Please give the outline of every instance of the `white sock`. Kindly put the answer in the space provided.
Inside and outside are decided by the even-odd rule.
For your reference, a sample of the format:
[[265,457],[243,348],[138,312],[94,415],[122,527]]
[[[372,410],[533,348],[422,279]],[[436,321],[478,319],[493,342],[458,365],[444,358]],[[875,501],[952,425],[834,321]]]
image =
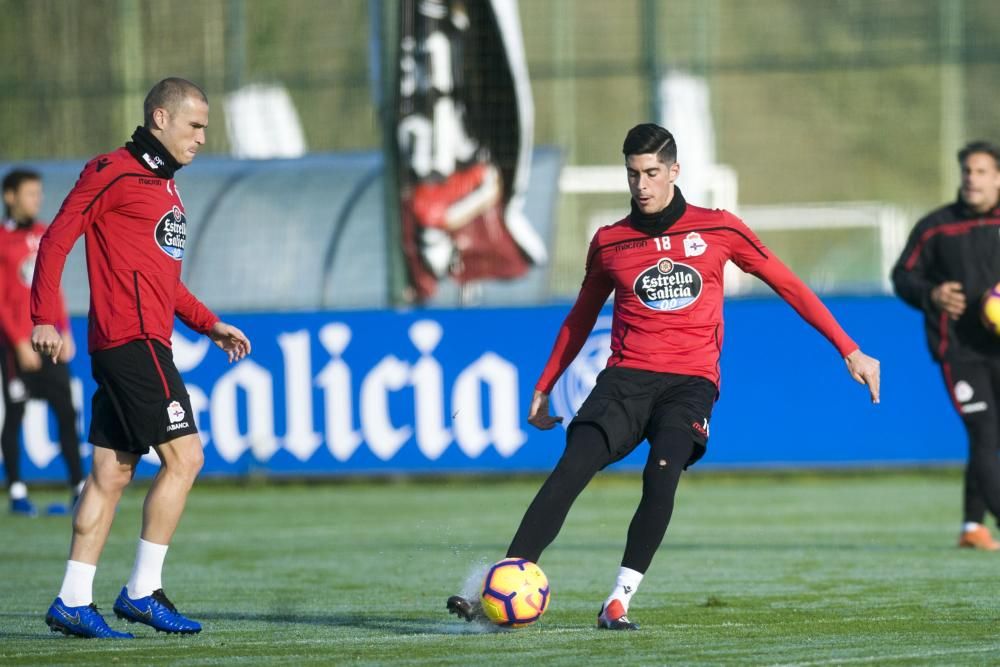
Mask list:
[[153,543],[140,539],[137,548],[135,564],[130,578],[127,584],[127,591],[130,598],[137,599],[151,595],[156,590],[162,588],[162,569],[168,546]]
[[643,578],[644,574],[626,567],[621,567],[618,574],[616,583],[605,603],[605,609],[615,599],[619,600],[627,611],[632,597],[636,591]]
[[974,522],[965,522],[963,525],[963,532],[969,532],[975,530],[979,528],[981,524]]
[[27,498],[28,492],[26,485],[21,481],[10,483],[9,490],[9,495],[12,500],[18,500]]
[[96,571],[96,565],[81,562],[68,559],[63,583],[58,596],[67,607],[75,607],[88,605],[93,602],[93,582]]

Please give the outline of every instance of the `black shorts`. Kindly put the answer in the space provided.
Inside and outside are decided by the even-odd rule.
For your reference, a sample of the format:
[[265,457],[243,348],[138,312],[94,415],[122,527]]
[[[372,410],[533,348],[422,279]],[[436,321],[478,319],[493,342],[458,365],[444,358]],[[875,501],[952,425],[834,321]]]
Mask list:
[[716,386],[709,380],[701,377],[663,373],[620,367],[605,368],[598,376],[596,384],[568,428],[584,423],[593,424],[603,432],[611,455],[611,462],[618,461],[629,454],[644,440],[654,438],[659,431],[666,428],[678,429],[689,433],[695,445],[692,455],[684,467],[692,465],[704,455],[707,447],[711,414],[718,392]]
[[92,354],[92,372],[98,387],[93,398],[89,440],[93,445],[142,455],[148,453],[151,446],[161,444],[182,436],[198,433],[187,390],[174,364],[171,349],[156,340],[140,339],[109,349],[97,351]]
[[36,371],[22,371],[18,366],[13,348],[0,348],[0,373],[3,379],[2,388],[5,405],[22,403],[30,399],[39,399],[49,401],[59,400],[71,395],[70,376],[67,364],[54,362],[48,357],[42,356],[42,367]]

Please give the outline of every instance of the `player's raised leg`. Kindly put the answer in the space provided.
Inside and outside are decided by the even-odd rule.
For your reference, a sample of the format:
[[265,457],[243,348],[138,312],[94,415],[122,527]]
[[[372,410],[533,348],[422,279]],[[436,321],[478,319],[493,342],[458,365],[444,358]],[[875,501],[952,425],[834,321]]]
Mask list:
[[201,624],[183,616],[165,595],[162,583],[162,569],[168,547],[182,515],[188,495],[204,461],[201,440],[197,434],[189,434],[155,447],[161,462],[161,466],[146,497],[143,512],[143,526],[133,570],[127,585],[123,588],[114,604],[114,611],[119,618],[148,625],[159,631],[188,634],[201,632]]
[[116,508],[124,489],[132,479],[139,457],[135,454],[99,447],[95,448],[92,469],[74,513],[72,542],[64,580],[58,596],[46,613],[46,622],[52,630],[83,637],[108,638],[131,638],[132,634],[116,632],[109,627],[93,603],[93,582],[98,562],[114,520]]
[[[567,436],[567,445],[562,457],[537,493],[524,515],[506,554],[506,558],[521,558],[537,563],[542,553],[557,536],[574,501],[598,471],[610,462],[609,450],[602,431],[591,423],[573,424]],[[449,611],[468,621],[478,618],[481,614],[478,599],[469,599],[456,595],[449,598],[446,605]]]

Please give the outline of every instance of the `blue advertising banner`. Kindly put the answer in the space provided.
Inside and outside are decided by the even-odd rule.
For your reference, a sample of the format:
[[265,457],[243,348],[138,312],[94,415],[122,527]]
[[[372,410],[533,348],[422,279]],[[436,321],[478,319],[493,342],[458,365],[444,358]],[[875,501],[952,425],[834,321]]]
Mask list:
[[[185,378],[205,447],[205,475],[335,475],[352,474],[541,471],[551,468],[563,450],[564,428],[542,433],[525,423],[532,390],[568,307],[550,306],[539,308],[261,314],[225,316],[252,338],[253,355],[234,366],[207,340],[179,325],[174,341],[175,363]],[[839,298],[826,301],[850,334],[883,363],[883,401],[876,407],[869,403],[866,390],[851,380],[834,349],[779,299],[734,300],[727,305],[721,396],[712,419],[709,453],[697,466],[836,465],[954,461],[964,458],[964,434],[924,344],[919,316],[891,298]],[[552,393],[553,410],[570,420],[606,359],[611,312],[599,320],[584,349]],[[63,476],[54,422],[43,403],[32,403],[25,419],[22,465],[25,480],[60,480]],[[89,422],[89,401],[94,389],[87,355],[81,353],[72,363],[82,433]],[[139,476],[155,474],[156,458],[151,452],[140,466]],[[646,453],[642,445],[619,466],[642,465]],[[86,321],[79,317],[72,323],[83,348]]]

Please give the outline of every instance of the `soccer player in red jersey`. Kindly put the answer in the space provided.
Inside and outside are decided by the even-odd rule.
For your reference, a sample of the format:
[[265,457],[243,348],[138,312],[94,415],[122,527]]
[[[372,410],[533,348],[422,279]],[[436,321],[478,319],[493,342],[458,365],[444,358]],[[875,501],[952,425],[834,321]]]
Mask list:
[[987,512],[1000,519],[1000,415],[1000,339],[984,326],[980,318],[981,303],[1000,277],[1000,146],[980,140],[963,147],[957,155],[961,171],[961,184],[957,200],[928,213],[916,224],[891,274],[897,296],[923,313],[925,334],[931,356],[940,364],[944,383],[967,432],[969,452],[964,481],[963,521],[957,546],[999,552],[1000,545],[983,522]]
[[[651,449],[644,469],[642,498],[631,522],[617,580],[596,618],[599,629],[638,630],[627,615],[629,605],[663,538],[673,510],[674,496],[682,471],[700,459],[706,451],[712,407],[718,395],[720,354],[723,335],[723,269],[728,260],[766,282],[837,349],[853,379],[868,386],[872,403],[879,400],[879,361],[862,353],[812,291],[760,242],[754,233],[732,213],[689,205],[674,184],[680,172],[674,138],[667,130],[654,124],[641,124],[628,131],[623,148],[632,202],[629,216],[597,231],[590,245],[582,288],[560,331],[532,398],[528,422],[545,431],[563,421],[549,412],[549,394],[558,378],[581,350],[608,296],[614,291],[611,355],[595,386],[569,427],[565,452],[527,510],[506,555],[537,562],[542,552],[556,537],[574,500],[599,470],[629,454],[644,439]],[[454,595],[448,602],[449,610],[471,620],[476,614],[475,604]]]
[[173,174],[192,161],[205,141],[209,107],[204,91],[185,79],[167,78],[154,85],[144,101],[144,122],[124,147],[90,160],[42,240],[38,253],[31,293],[32,345],[38,353],[56,359],[64,343],[56,326],[59,312],[58,288],[66,258],[77,239],[85,234],[90,291],[89,348],[97,390],[94,395],[89,439],[95,446],[92,468],[74,514],[70,556],[60,592],[45,618],[52,630],[86,637],[129,638],[133,635],[112,630],[92,603],[93,578],[123,490],[131,480],[140,457],[153,448],[162,463],[144,502],[142,528],[133,573],[112,607],[117,616],[170,633],[199,633],[201,625],[181,615],[163,592],[161,578],[164,557],[204,458],[188,394],[173,361],[170,341],[175,315],[191,328],[209,337],[234,362],[250,352],[250,342],[239,329],[223,322],[189,292],[180,279],[187,227],[185,210]]
[[[75,347],[65,307],[61,304],[57,327],[64,342],[57,361],[43,357],[33,350],[30,339],[32,327],[29,307],[31,283],[38,246],[46,227],[37,217],[41,209],[43,191],[41,175],[29,169],[13,169],[3,179],[5,217],[0,227],[0,368],[4,403],[3,427],[0,436],[12,513],[24,516],[36,516],[37,511],[20,476],[20,433],[27,401],[33,398],[47,401],[56,415],[61,452],[67,468],[73,506],[83,486],[83,477],[76,423],[77,415],[73,404],[68,363],[74,355]],[[67,506],[61,503],[48,506],[48,514],[67,514]]]

